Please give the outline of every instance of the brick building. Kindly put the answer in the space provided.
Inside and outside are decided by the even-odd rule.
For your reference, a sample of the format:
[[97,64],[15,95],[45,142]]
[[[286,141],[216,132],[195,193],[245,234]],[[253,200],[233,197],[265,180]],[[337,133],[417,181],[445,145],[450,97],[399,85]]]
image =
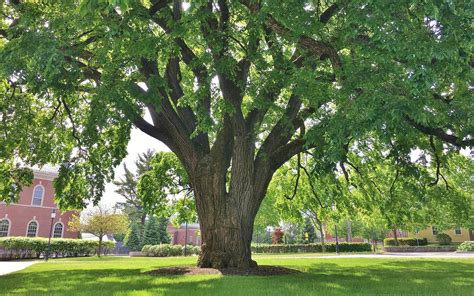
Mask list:
[[74,212],[70,211],[64,212],[60,211],[54,201],[54,195],[53,180],[57,175],[56,169],[49,168],[33,169],[34,175],[34,179],[32,185],[26,188],[20,193],[20,197],[18,203],[13,203],[8,205],[0,201],[0,237],[11,236],[49,237],[51,225],[51,212],[55,211],[56,215],[53,221],[53,230],[52,237],[59,238],[77,238],[79,233],[69,231],[67,226],[70,219]]
[[199,246],[201,245],[201,241],[200,228],[199,224],[195,223],[196,224],[188,224],[186,232],[186,225],[181,225],[178,229],[171,224],[168,225],[167,230],[171,237],[171,244],[177,244],[184,245],[186,236],[187,234],[187,244],[192,245]]

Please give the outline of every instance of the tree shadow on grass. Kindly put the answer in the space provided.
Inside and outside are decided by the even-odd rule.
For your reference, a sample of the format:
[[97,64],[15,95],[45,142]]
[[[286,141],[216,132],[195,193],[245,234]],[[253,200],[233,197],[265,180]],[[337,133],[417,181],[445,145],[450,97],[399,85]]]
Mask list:
[[409,260],[411,261],[386,261],[367,266],[341,266],[337,264],[318,261],[307,265],[302,273],[293,275],[269,277],[247,276],[221,276],[217,275],[201,276],[166,276],[162,275],[154,276],[148,274],[149,269],[102,269],[36,270],[11,274],[0,278],[0,294],[21,295],[158,295],[265,295],[414,295],[469,295],[470,289],[474,285],[473,278],[472,264],[455,262]]

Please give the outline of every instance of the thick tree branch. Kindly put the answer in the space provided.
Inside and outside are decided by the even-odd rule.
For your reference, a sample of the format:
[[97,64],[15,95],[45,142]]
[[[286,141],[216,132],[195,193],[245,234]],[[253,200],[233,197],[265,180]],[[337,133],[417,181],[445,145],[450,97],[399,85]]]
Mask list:
[[334,15],[338,13],[340,9],[340,5],[339,5],[336,3],[335,3],[330,6],[320,15],[319,19],[321,23],[328,23],[329,21]]
[[405,120],[413,127],[424,134],[434,136],[441,140],[445,142],[461,148],[470,147],[474,147],[474,139],[468,139],[464,140],[454,135],[446,133],[442,128],[435,128],[426,126],[418,123],[409,116],[405,116]]
[[[301,48],[317,57],[324,58],[329,58],[334,70],[340,69],[342,65],[340,58],[336,50],[332,46],[325,42],[319,41],[307,36],[301,35],[298,40],[297,45]],[[283,37],[288,38],[297,37],[294,33],[280,23],[272,16],[268,14],[267,20],[267,24],[270,29]]]

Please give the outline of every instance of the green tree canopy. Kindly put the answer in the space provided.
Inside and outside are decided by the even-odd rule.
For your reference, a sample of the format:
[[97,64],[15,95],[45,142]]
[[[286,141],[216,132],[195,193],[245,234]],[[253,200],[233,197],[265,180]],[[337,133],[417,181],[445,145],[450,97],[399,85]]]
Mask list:
[[[242,0],[238,1],[92,0],[78,0],[50,1],[11,0],[0,3],[0,125],[0,169],[9,173],[0,177],[9,193],[0,198],[9,202],[14,201],[24,180],[18,177],[17,163],[28,165],[51,163],[60,164],[59,175],[54,184],[60,207],[84,207],[88,199],[98,203],[107,182],[112,180],[113,170],[125,156],[132,126],[161,141],[172,150],[183,165],[193,189],[202,230],[204,246],[198,265],[250,267],[250,244],[254,219],[274,172],[296,154],[315,148],[317,159],[335,171],[338,162],[346,175],[347,155],[358,142],[370,138],[383,145],[391,155],[406,156],[418,148],[444,164],[446,155],[473,145],[472,62],[472,9],[468,1],[409,1],[338,0],[316,1]],[[430,172],[433,181],[442,179],[436,170]],[[152,121],[144,120],[145,109]]]
[[142,247],[142,231],[139,223],[132,223],[129,228],[125,237],[124,241],[124,245],[128,247],[131,251],[140,251]]
[[137,193],[137,185],[139,177],[146,172],[151,169],[150,164],[152,158],[155,152],[151,150],[147,150],[145,153],[139,154],[135,162],[136,168],[136,173],[131,172],[125,164],[123,163],[124,175],[113,181],[113,184],[118,187],[116,192],[125,198],[125,202],[119,202],[115,205],[130,217],[128,218],[133,222],[145,224],[147,214],[142,204],[142,201]]

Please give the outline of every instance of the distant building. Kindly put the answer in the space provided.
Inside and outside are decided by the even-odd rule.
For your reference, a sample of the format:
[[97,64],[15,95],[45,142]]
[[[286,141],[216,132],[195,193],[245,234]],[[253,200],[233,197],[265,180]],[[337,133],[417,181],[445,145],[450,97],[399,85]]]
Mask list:
[[[98,241],[99,241],[99,237],[94,235],[91,233],[87,233],[83,232],[82,234],[81,232],[81,239],[85,240]],[[102,241],[105,242],[110,241],[115,243],[116,242],[112,235],[106,234],[105,236],[104,234]]]
[[186,232],[186,225],[184,224],[177,228],[171,224],[167,225],[167,230],[171,237],[171,244],[177,244],[184,245],[187,235],[187,239],[186,243],[190,245],[194,245],[199,246],[201,245],[201,240],[200,225],[196,223],[192,224],[188,224]]
[[69,231],[67,226],[74,212],[72,211],[60,211],[54,201],[54,190],[52,182],[57,175],[57,171],[51,168],[44,168],[42,169],[33,169],[34,175],[34,179],[32,185],[23,189],[19,198],[18,203],[13,203],[8,205],[4,202],[0,202],[0,237],[13,236],[40,237],[49,237],[51,225],[51,214],[54,209],[56,212],[56,216],[53,222],[52,238],[78,238],[78,233]]
[[431,227],[421,230],[415,233],[409,233],[409,236],[412,237],[426,238],[430,242],[437,242],[436,235],[440,233],[444,233],[450,236],[452,240],[452,242],[456,243],[460,243],[466,241],[474,241],[474,236],[473,231],[474,230],[460,227],[455,227],[451,229],[442,230],[435,226],[431,226]]

